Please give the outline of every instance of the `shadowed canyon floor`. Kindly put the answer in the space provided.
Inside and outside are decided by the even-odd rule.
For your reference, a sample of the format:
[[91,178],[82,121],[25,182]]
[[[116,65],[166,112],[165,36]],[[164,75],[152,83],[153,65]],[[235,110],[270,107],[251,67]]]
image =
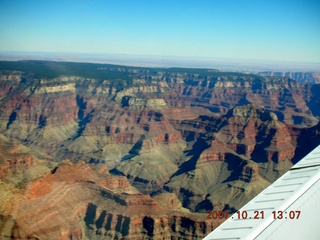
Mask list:
[[320,91],[319,84],[300,83],[283,76],[260,76],[249,74],[220,72],[213,69],[171,69],[139,68],[99,64],[24,61],[20,62],[0,62],[0,197],[0,232],[2,238],[33,239],[201,239],[221,223],[224,219],[206,219],[206,210],[234,212],[241,207],[288,170],[295,163],[320,143]]

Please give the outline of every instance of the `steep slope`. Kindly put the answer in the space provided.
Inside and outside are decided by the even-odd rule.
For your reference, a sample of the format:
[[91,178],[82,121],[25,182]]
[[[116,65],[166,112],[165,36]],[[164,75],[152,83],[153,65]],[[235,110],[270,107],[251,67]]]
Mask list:
[[[18,139],[35,150],[39,156],[61,160],[67,158],[76,160],[82,158],[89,162],[104,162],[111,168],[118,164],[124,156],[128,156],[133,147],[144,138],[144,142],[150,141],[155,142],[160,140],[151,140],[155,134],[159,138],[179,139],[179,133],[175,133],[171,125],[170,119],[184,120],[193,119],[200,115],[224,114],[230,109],[238,105],[253,103],[258,107],[273,111],[281,122],[303,126],[312,126],[317,124],[318,109],[318,91],[316,87],[297,83],[289,79],[272,77],[264,78],[252,75],[223,73],[214,72],[207,75],[175,72],[169,72],[142,70],[135,72],[131,69],[133,75],[132,81],[124,80],[116,80],[91,79],[80,77],[61,77],[53,79],[36,79],[31,75],[24,75],[14,72],[3,72],[1,84],[3,97],[0,106],[0,131],[8,137]],[[160,138],[157,132],[164,130]],[[126,71],[120,68],[116,71]]]
[[[223,220],[206,221],[204,211],[209,210],[228,210],[235,211],[284,173],[290,166],[320,142],[319,105],[319,85],[300,83],[285,77],[266,77],[237,73],[227,73],[203,69],[157,69],[104,65],[91,65],[71,63],[31,62],[26,61],[18,68],[19,64],[0,73],[0,139],[0,169],[2,204],[1,214],[3,218],[0,228],[3,235],[24,238],[37,236],[48,239],[98,239],[113,238],[138,239],[156,239],[160,235],[167,239],[200,239]],[[35,73],[22,72],[29,66]],[[26,224],[28,218],[32,224]]]
[[183,234],[186,238],[201,239],[218,225],[218,221],[206,220],[204,215],[178,212],[179,208],[163,207],[150,197],[141,194],[131,187],[126,178],[122,177],[111,176],[106,168],[93,168],[80,161],[74,164],[68,161],[62,161],[53,171],[46,174],[41,178],[32,181],[26,184],[24,188],[20,190],[15,189],[4,183],[1,183],[1,206],[5,206],[1,211],[0,231],[3,238],[25,239],[29,238],[60,239],[114,239],[118,238],[133,239],[178,239]]
[[18,188],[22,188],[24,183],[31,181],[34,179],[41,177],[47,172],[48,172],[57,164],[54,162],[42,159],[37,159],[30,148],[24,146],[17,141],[12,141],[6,137],[0,134],[0,178],[2,182],[14,187]]
[[[290,168],[297,157],[297,150],[302,145],[311,151],[313,146],[307,146],[301,141],[312,141],[314,146],[319,143],[319,125],[308,129],[300,129],[280,122],[274,113],[262,110],[249,105],[248,106],[236,107],[220,118],[209,118],[201,115],[193,124],[196,128],[189,128],[186,136],[200,136],[187,143],[191,146],[186,152],[186,161],[181,164],[178,170],[165,185],[165,189],[177,193],[184,206],[195,211],[203,211],[208,208],[229,209],[238,209],[267,186],[283,174]],[[177,127],[185,128],[183,122]]]

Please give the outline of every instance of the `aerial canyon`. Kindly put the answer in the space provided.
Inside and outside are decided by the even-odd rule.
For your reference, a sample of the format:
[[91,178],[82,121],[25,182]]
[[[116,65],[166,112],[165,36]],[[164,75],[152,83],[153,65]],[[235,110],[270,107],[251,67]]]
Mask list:
[[317,74],[300,75],[299,81],[294,80],[296,74],[272,73],[249,74],[232,72],[222,72],[216,69],[152,68],[129,67],[103,64],[75,63],[40,61],[20,61],[14,62],[0,62],[0,237],[6,239],[201,239],[226,219],[207,219],[207,211],[227,211],[234,213],[283,174],[293,165],[320,143],[320,87]]

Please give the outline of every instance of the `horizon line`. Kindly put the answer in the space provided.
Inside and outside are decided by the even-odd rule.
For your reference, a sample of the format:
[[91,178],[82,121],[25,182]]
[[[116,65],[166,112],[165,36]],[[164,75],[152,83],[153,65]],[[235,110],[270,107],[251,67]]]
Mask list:
[[238,58],[232,58],[189,56],[159,55],[134,54],[116,53],[105,53],[73,52],[52,52],[30,51],[22,51],[0,50],[0,60],[18,61],[21,60],[40,60],[59,61],[82,62],[90,63],[113,64],[141,67],[161,67],[166,68],[173,67],[222,69],[232,71],[275,71],[320,72],[320,62],[306,62],[275,60],[262,60]]

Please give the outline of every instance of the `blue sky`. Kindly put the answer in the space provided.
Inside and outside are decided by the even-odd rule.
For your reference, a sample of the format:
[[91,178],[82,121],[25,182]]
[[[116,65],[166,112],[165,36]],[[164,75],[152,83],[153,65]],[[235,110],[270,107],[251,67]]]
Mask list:
[[245,59],[275,61],[314,62],[320,62],[320,1],[316,0],[179,0],[133,0],[129,1],[119,0],[110,1],[80,0],[56,0],[52,1],[32,0],[0,0],[0,51],[60,52],[130,54],[219,58]]

